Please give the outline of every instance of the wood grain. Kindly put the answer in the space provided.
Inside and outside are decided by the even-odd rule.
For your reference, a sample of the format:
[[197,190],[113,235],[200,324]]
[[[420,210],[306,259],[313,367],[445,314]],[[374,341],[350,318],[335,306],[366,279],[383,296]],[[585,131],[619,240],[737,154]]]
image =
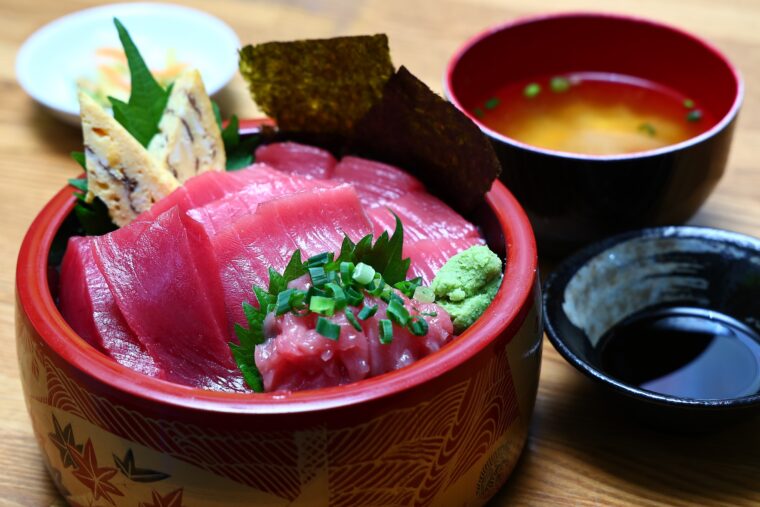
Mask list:
[[[659,433],[614,410],[599,390],[563,361],[547,342],[534,421],[528,446],[512,478],[490,505],[649,505],[760,505],[760,421],[754,418],[713,434],[698,436]],[[63,14],[96,4],[86,0],[1,0],[0,5],[0,471],[0,505],[25,506],[63,505],[45,472],[28,420],[18,378],[13,329],[15,260],[23,234],[40,208],[78,170],[67,154],[81,145],[80,132],[57,122],[33,104],[15,82],[13,67],[17,48],[36,28]],[[418,0],[289,1],[195,0],[183,3],[206,10],[229,23],[244,42],[382,32],[389,34],[395,63],[403,63],[439,92],[447,58],[467,37],[494,23],[529,14],[570,8],[563,0]],[[572,9],[613,11],[640,15],[679,25],[711,40],[740,67],[748,84],[727,174],[692,223],[726,228],[760,236],[760,46],[760,0],[578,0]],[[257,114],[239,78],[227,90],[222,106],[244,117]]]

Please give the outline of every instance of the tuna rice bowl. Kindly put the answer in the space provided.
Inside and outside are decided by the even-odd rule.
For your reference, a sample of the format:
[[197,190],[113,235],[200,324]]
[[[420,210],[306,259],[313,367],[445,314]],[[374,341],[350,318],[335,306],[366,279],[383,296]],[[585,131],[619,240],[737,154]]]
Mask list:
[[[195,388],[242,393],[307,390],[347,384],[401,369],[444,348],[482,315],[500,288],[504,261],[487,247],[482,231],[470,219],[499,170],[485,138],[475,147],[482,153],[470,158],[467,143],[451,142],[451,133],[435,128],[435,115],[461,115],[403,69],[381,68],[382,87],[366,78],[371,100],[351,118],[332,123],[329,110],[318,124],[328,129],[314,133],[292,123],[289,107],[301,107],[291,88],[272,91],[273,76],[263,89],[256,69],[272,67],[265,47],[241,52],[241,68],[257,101],[277,124],[242,136],[236,116],[222,123],[218,107],[207,98],[200,75],[190,69],[166,90],[138,71],[145,65],[125,29],[116,21],[133,73],[133,95],[128,103],[112,100],[113,116],[85,94],[80,94],[84,150],[74,156],[84,167],[86,177],[72,181],[78,202],[70,221],[75,225],[60,238],[64,243],[56,269],[57,303],[63,317],[79,336],[114,361],[144,375]],[[398,135],[378,142],[374,132],[392,118]],[[424,105],[403,110],[397,94],[406,93]],[[457,116],[468,136],[483,137],[466,118]],[[432,114],[431,127],[421,127],[416,114]],[[406,135],[405,129],[422,129],[418,136]],[[469,172],[464,160],[482,173]],[[356,44],[375,43],[358,36]]]

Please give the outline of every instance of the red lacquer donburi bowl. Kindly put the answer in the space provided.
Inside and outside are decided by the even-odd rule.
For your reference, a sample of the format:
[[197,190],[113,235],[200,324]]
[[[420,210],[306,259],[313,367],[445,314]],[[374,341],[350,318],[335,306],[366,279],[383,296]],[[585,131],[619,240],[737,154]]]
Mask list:
[[143,376],[106,358],[73,332],[55,306],[54,271],[48,264],[53,239],[74,205],[71,188],[64,188],[47,204],[30,227],[20,251],[17,269],[17,344],[24,391],[36,438],[56,485],[71,505],[105,506],[214,505],[300,506],[305,505],[483,505],[507,479],[524,445],[537,388],[542,340],[536,250],[532,231],[522,208],[500,182],[495,183],[477,220],[493,249],[506,255],[505,281],[492,305],[476,324],[439,352],[404,369],[350,385],[296,393],[248,395],[203,391]]

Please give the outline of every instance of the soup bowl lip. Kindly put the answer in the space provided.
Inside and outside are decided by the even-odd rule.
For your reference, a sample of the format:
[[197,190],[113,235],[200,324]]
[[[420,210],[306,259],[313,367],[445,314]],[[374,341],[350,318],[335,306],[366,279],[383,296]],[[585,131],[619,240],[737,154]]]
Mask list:
[[[441,350],[402,369],[346,385],[289,393],[242,394],[203,390],[145,376],[117,363],[98,351],[75,333],[61,315],[53,299],[47,280],[47,260],[53,238],[76,203],[71,187],[64,187],[44,206],[27,231],[18,256],[16,278],[17,306],[46,345],[80,374],[121,394],[147,402],[200,411],[250,415],[307,413],[352,406],[408,391],[454,369],[477,355],[504,333],[515,333],[532,305],[532,296],[537,278],[537,253],[534,236],[526,214],[513,196],[499,181],[495,181],[485,200],[497,219],[505,240],[506,264],[502,285],[491,305],[477,322]],[[240,132],[251,132],[267,120],[242,120]]]
[[[630,231],[603,239],[580,250],[561,262],[546,279],[543,284],[542,305],[545,331],[549,340],[558,352],[571,364],[588,377],[605,385],[615,392],[629,397],[663,406],[701,409],[720,410],[760,406],[760,393],[746,397],[715,399],[696,399],[667,395],[643,389],[621,381],[597,368],[582,354],[576,354],[566,341],[555,322],[558,317],[557,313],[564,314],[561,303],[564,299],[564,293],[567,285],[576,273],[590,261],[614,246],[631,241],[654,238],[697,239],[748,249],[760,254],[760,239],[736,232],[709,227],[697,226],[663,226]],[[558,308],[557,312],[553,312],[551,308]]]
[[[449,60],[444,76],[443,83],[444,96],[475,123],[489,137],[507,145],[540,155],[591,162],[608,162],[637,160],[671,154],[699,144],[725,130],[736,118],[743,102],[745,91],[744,81],[738,68],[713,44],[689,32],[669,24],[633,15],[587,11],[564,12],[526,16],[495,25],[473,36],[462,45]],[[593,155],[556,150],[534,146],[511,138],[494,130],[482,123],[480,119],[463,106],[454,90],[453,79],[460,61],[476,46],[492,36],[517,27],[557,20],[558,19],[589,18],[604,20],[622,21],[668,31],[675,35],[691,41],[720,60],[734,79],[735,87],[733,101],[729,109],[714,126],[698,135],[677,143],[655,149],[636,152],[607,155]]]

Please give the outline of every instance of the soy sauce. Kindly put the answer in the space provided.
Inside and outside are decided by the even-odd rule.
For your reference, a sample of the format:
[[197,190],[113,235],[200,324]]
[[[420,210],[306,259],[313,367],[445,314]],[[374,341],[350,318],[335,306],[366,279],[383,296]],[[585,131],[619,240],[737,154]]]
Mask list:
[[760,334],[732,317],[714,311],[688,307],[668,307],[636,313],[607,331],[601,339],[597,348],[600,367],[608,374],[626,383],[663,394],[694,399],[726,399],[752,395],[760,392]]

